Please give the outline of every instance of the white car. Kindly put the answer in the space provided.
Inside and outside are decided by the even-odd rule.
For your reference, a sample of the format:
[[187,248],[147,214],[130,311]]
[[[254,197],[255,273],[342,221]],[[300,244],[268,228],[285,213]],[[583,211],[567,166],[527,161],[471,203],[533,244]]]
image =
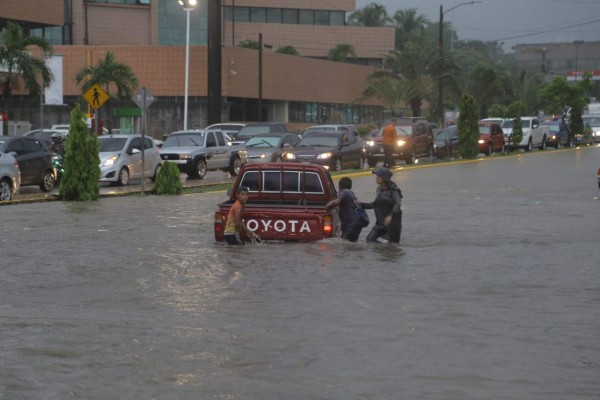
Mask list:
[[0,152],[0,201],[9,201],[13,199],[14,194],[16,194],[20,187],[21,176],[17,161],[15,157],[9,154]]
[[591,133],[592,137],[594,143],[600,142],[600,114],[593,115],[582,115],[583,124],[591,129]]
[[[100,152],[99,151],[101,173],[100,182],[109,182],[120,185],[127,185],[130,179],[137,179],[142,177],[142,139],[141,135],[111,135],[98,137]],[[159,150],[152,138],[146,136],[144,139],[144,178],[150,178],[154,181],[162,165],[162,161],[160,155]]]

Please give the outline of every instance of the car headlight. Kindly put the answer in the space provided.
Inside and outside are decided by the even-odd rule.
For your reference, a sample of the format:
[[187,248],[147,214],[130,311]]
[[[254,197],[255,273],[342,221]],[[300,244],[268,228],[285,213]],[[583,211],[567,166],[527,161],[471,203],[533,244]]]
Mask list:
[[290,153],[286,153],[284,156],[285,159],[290,160],[295,160],[296,158],[295,154]]
[[479,140],[478,141],[479,144],[484,144],[485,142],[485,140],[481,139]]
[[404,146],[406,144],[405,140],[398,140],[397,142],[397,146],[400,147]]
[[119,157],[119,155],[114,155],[105,160],[102,166],[105,167],[110,167],[114,165],[118,159]]
[[317,159],[328,159],[332,157],[333,155],[333,153],[331,152],[325,152],[327,153],[322,153],[317,156]]
[[187,153],[183,153],[185,154],[180,154],[179,158],[182,160],[188,160],[193,158],[191,154]]
[[266,154],[261,154],[260,153],[259,158],[263,159],[266,158]]
[[550,140],[555,140],[557,136],[555,135],[551,135],[550,138]]
[[599,131],[595,131],[593,132],[593,136],[600,136],[600,129]]
[[369,146],[373,146],[375,145],[375,141],[371,140],[369,141],[367,141],[367,145]]

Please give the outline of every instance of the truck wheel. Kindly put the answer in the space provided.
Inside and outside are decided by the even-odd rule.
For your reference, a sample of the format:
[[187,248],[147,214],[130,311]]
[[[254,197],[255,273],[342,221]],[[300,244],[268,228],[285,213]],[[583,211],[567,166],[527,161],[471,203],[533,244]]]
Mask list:
[[413,147],[411,151],[411,156],[405,159],[406,164],[415,164],[416,162],[416,149]]
[[207,168],[206,163],[203,159],[199,159],[194,162],[194,163],[192,167],[188,172],[188,176],[194,179],[202,179],[205,177]]
[[532,139],[530,138],[525,149],[525,150],[529,152],[530,151],[532,151],[533,147],[532,143]]
[[7,178],[0,180],[0,201],[9,201],[13,199],[13,189],[11,181]]
[[151,179],[152,182],[156,182],[156,180],[160,171],[162,165],[160,164],[159,163],[155,169],[153,177]]
[[369,166],[369,167],[374,168],[377,164],[377,160],[373,157],[369,156],[368,158],[367,156],[367,162]]
[[332,166],[332,170],[335,171],[339,171],[343,169],[343,164],[341,158],[336,158]]
[[545,150],[547,146],[546,139],[545,135],[542,140],[542,142],[539,148],[541,150]]
[[236,176],[238,175],[241,168],[241,159],[237,156],[236,156],[230,161],[230,166],[228,171],[231,176]]
[[42,181],[39,186],[42,191],[44,192],[48,192],[52,190],[54,186],[55,182],[55,180],[54,175],[52,171],[48,170],[49,171],[45,171],[43,177]]

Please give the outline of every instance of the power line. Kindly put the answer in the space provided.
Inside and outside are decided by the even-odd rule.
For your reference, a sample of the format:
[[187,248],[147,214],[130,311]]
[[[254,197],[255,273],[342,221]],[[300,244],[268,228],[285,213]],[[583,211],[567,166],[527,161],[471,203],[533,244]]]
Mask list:
[[496,39],[497,42],[520,38],[534,36],[546,33],[559,31],[565,29],[586,25],[598,22],[600,22],[600,19],[597,19],[589,21],[556,28],[525,34],[519,35],[498,39]]

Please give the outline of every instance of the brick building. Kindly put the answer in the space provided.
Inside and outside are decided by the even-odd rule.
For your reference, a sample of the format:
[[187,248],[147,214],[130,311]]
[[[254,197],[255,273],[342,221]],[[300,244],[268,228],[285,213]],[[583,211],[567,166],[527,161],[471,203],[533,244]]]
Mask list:
[[[369,28],[345,26],[345,15],[355,9],[355,0],[334,0],[327,2],[312,0],[222,0],[221,68],[222,120],[258,120],[258,76],[262,75],[262,119],[287,121],[293,129],[321,122],[379,123],[384,108],[378,99],[370,99],[355,103],[365,88],[365,79],[381,62],[382,56],[394,47],[394,28]],[[36,35],[44,37],[54,45],[56,54],[63,57],[64,103],[72,104],[81,98],[81,88],[74,83],[74,74],[88,63],[94,65],[109,51],[114,52],[118,60],[130,66],[138,78],[140,87],[146,86],[157,99],[148,112],[150,133],[156,136],[181,128],[182,124],[185,84],[186,12],[175,0],[4,0],[0,15],[0,27],[10,20],[16,20]],[[189,127],[198,128],[206,126],[207,72],[207,1],[198,1],[199,5],[190,12]],[[324,60],[330,49],[343,42],[354,46],[357,59],[355,64],[339,63]],[[262,52],[262,68],[259,70],[258,51],[239,47],[241,40],[258,40],[259,32],[265,45]],[[275,53],[276,48],[291,45],[299,51],[301,57]],[[37,121],[34,113],[30,118],[35,127]]]

